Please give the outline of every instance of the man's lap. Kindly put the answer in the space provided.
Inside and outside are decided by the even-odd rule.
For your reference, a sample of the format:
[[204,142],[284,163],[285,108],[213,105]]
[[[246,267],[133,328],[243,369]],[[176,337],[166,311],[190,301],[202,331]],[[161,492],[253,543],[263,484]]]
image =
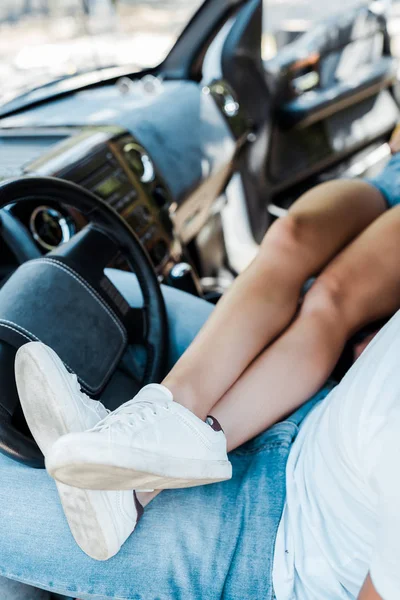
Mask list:
[[[207,600],[242,598],[267,600],[273,597],[271,574],[275,539],[285,499],[285,466],[291,445],[297,433],[299,422],[312,406],[314,400],[287,420],[273,427],[231,454],[234,475],[231,481],[197,488],[162,492],[148,507],[137,529],[125,544],[118,555],[103,564],[87,557],[76,545],[70,533],[60,505],[54,483],[45,471],[31,469],[0,455],[1,488],[0,493],[0,575],[63,594],[93,599],[116,598],[120,599],[161,600],[196,598]],[[317,401],[326,396],[328,389],[316,396]]]
[[[84,598],[137,598],[141,600],[203,598],[268,598],[270,593],[271,543],[281,514],[284,482],[284,469],[288,444],[278,435],[255,448],[233,455],[235,477],[231,481],[211,486],[164,492],[149,505],[140,524],[117,556],[102,564],[87,557],[76,545],[70,533],[60,505],[54,483],[44,471],[34,471],[0,455],[1,488],[0,493],[0,575],[39,587]],[[273,482],[274,494],[268,493]]]

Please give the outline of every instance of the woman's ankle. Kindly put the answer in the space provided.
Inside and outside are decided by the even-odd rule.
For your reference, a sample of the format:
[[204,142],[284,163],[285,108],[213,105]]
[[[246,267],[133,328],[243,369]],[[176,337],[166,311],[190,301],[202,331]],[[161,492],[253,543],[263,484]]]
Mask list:
[[191,385],[185,384],[174,378],[169,375],[163,380],[162,384],[173,394],[174,401],[180,404],[189,410],[204,422],[208,414],[207,407],[204,406],[204,402],[201,397],[200,398]]

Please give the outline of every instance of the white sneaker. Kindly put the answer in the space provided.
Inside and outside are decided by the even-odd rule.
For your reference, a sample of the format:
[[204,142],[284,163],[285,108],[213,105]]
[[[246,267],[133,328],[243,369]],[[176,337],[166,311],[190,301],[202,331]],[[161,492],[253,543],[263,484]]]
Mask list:
[[[39,342],[31,342],[18,349],[15,364],[16,383],[23,411],[31,432],[42,452],[46,456],[57,439],[68,433],[82,431],[93,426],[110,413],[102,404],[91,399],[81,391],[76,375],[68,373],[63,363],[53,350]],[[97,560],[106,560],[115,555],[134,529],[143,511],[134,491],[114,492],[83,490],[56,483],[63,509],[73,536],[80,548],[91,557]]]
[[70,485],[92,489],[160,489],[189,487],[231,479],[232,471],[227,455],[225,435],[215,419],[211,424],[202,421],[191,412],[173,400],[171,392],[162,385],[152,384],[142,389],[136,397],[110,414],[92,429],[84,433],[70,434],[59,439],[52,448],[46,459],[46,468],[52,477]]

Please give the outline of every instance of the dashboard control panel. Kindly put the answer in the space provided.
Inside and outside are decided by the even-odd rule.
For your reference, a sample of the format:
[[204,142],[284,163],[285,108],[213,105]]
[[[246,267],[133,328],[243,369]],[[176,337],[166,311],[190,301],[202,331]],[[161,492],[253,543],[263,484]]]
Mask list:
[[[57,176],[79,184],[91,191],[118,212],[121,216],[133,229],[146,248],[157,271],[165,274],[181,257],[181,245],[174,235],[170,214],[173,209],[173,203],[169,192],[146,149],[126,131],[115,128],[89,128],[79,132],[57,145],[25,168],[25,173]],[[37,206],[30,215],[29,226],[33,236],[41,248],[47,251],[65,241],[85,224],[78,215],[71,213],[64,215],[57,208],[46,206]]]

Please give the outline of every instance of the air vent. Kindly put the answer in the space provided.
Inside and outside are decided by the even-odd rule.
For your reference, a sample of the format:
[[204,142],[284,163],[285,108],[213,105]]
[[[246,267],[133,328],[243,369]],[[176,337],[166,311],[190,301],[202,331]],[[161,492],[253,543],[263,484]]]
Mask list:
[[250,132],[252,128],[249,120],[245,115],[242,108],[239,103],[233,90],[227,82],[223,80],[215,80],[210,85],[203,87],[203,93],[207,95],[211,95],[214,99],[228,123],[236,139],[245,138]]
[[155,170],[153,162],[143,147],[137,143],[131,142],[124,145],[123,149],[124,157],[133,171],[139,178],[142,183],[151,183],[155,178]]

